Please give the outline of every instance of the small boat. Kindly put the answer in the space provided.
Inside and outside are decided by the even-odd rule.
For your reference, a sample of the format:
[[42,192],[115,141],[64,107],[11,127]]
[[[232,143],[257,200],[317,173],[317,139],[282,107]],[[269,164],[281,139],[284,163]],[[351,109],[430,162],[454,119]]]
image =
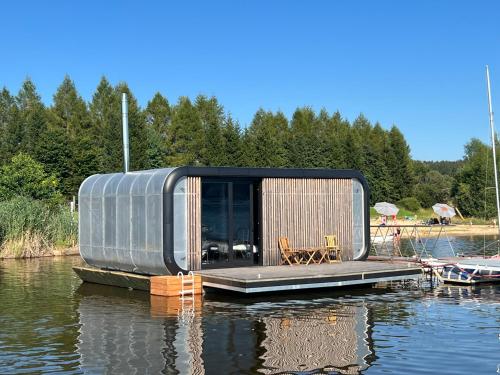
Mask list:
[[500,258],[496,257],[489,258],[473,257],[434,259],[422,259],[421,261],[424,266],[432,271],[433,274],[441,281],[445,283],[472,285],[482,283],[496,283],[500,282]]

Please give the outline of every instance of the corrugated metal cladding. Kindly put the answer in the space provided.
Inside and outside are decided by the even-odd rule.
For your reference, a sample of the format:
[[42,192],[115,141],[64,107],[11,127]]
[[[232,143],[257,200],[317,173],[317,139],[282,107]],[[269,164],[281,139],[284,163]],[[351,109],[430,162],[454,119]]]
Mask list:
[[278,237],[288,237],[291,246],[300,248],[324,246],[326,235],[336,235],[343,250],[342,256],[344,260],[357,259],[363,255],[365,244],[363,233],[363,214],[362,189],[361,185],[357,180],[349,179],[306,179],[284,178],[263,178],[262,183],[262,196],[263,224],[262,228],[263,250],[263,265],[278,265],[282,259],[278,246]]
[[163,190],[167,177],[175,168],[161,169],[137,172],[100,175],[94,175],[88,178],[82,183],[79,193],[79,233],[80,253],[83,259],[90,265],[97,267],[147,274],[169,274],[165,265],[163,251]]

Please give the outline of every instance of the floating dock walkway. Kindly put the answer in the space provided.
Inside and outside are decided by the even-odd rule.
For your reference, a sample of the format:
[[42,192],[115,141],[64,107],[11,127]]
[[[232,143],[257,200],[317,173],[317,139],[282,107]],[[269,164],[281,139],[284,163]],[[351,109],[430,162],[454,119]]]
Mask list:
[[[195,275],[201,275],[203,287],[246,293],[274,292],[318,288],[327,288],[373,284],[381,282],[414,280],[419,278],[422,274],[422,267],[413,263],[404,263],[361,261],[348,261],[340,263],[331,264],[284,266],[246,267],[218,269],[195,271]],[[83,281],[131,288],[141,290],[151,291],[151,280],[156,276],[146,276],[123,272],[104,270],[92,267],[74,267],[75,271]]]
[[204,286],[213,288],[230,290],[245,293],[269,292],[315,288],[352,286],[390,281],[401,281],[415,279],[422,275],[421,267],[410,263],[406,264],[385,262],[370,262],[348,261],[336,264],[322,264],[310,266],[306,265],[288,266],[275,266],[219,269],[198,271],[202,276]]

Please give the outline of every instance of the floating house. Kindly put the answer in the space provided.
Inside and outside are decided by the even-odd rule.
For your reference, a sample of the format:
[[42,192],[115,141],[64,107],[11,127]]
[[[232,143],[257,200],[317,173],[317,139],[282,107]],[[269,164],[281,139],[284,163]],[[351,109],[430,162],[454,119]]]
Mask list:
[[293,247],[316,247],[324,245],[325,235],[336,235],[342,251],[343,260],[365,260],[369,251],[369,189],[361,172],[351,170],[248,168],[180,167],[122,173],[92,175],[82,183],[79,193],[79,240],[81,257],[90,265],[99,268],[148,275],[174,275],[181,272],[230,267],[272,266],[281,264],[281,256],[278,246],[278,237],[287,237]]

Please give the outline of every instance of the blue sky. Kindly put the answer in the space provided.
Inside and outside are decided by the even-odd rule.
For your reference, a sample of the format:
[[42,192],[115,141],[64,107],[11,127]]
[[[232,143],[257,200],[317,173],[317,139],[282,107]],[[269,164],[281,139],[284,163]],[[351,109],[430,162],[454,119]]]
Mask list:
[[463,157],[463,145],[474,136],[488,142],[488,118],[484,65],[491,65],[493,106],[500,111],[500,3],[492,1],[463,2],[455,1],[216,1],[194,2],[84,1],[20,2],[4,2],[1,14],[0,84],[15,93],[27,75],[33,79],[45,103],[51,104],[52,96],[65,74],[69,74],[86,100],[90,100],[101,76],[105,75],[113,84],[125,80],[143,107],[158,90],[172,102],[182,95],[193,97],[200,93],[217,96],[226,109],[245,127],[257,109],[282,110],[289,117],[297,106],[309,105],[316,109],[338,110],[351,121],[361,112],[373,122],[379,121],[385,129],[395,123],[405,134],[414,158],[422,160],[457,159]]

